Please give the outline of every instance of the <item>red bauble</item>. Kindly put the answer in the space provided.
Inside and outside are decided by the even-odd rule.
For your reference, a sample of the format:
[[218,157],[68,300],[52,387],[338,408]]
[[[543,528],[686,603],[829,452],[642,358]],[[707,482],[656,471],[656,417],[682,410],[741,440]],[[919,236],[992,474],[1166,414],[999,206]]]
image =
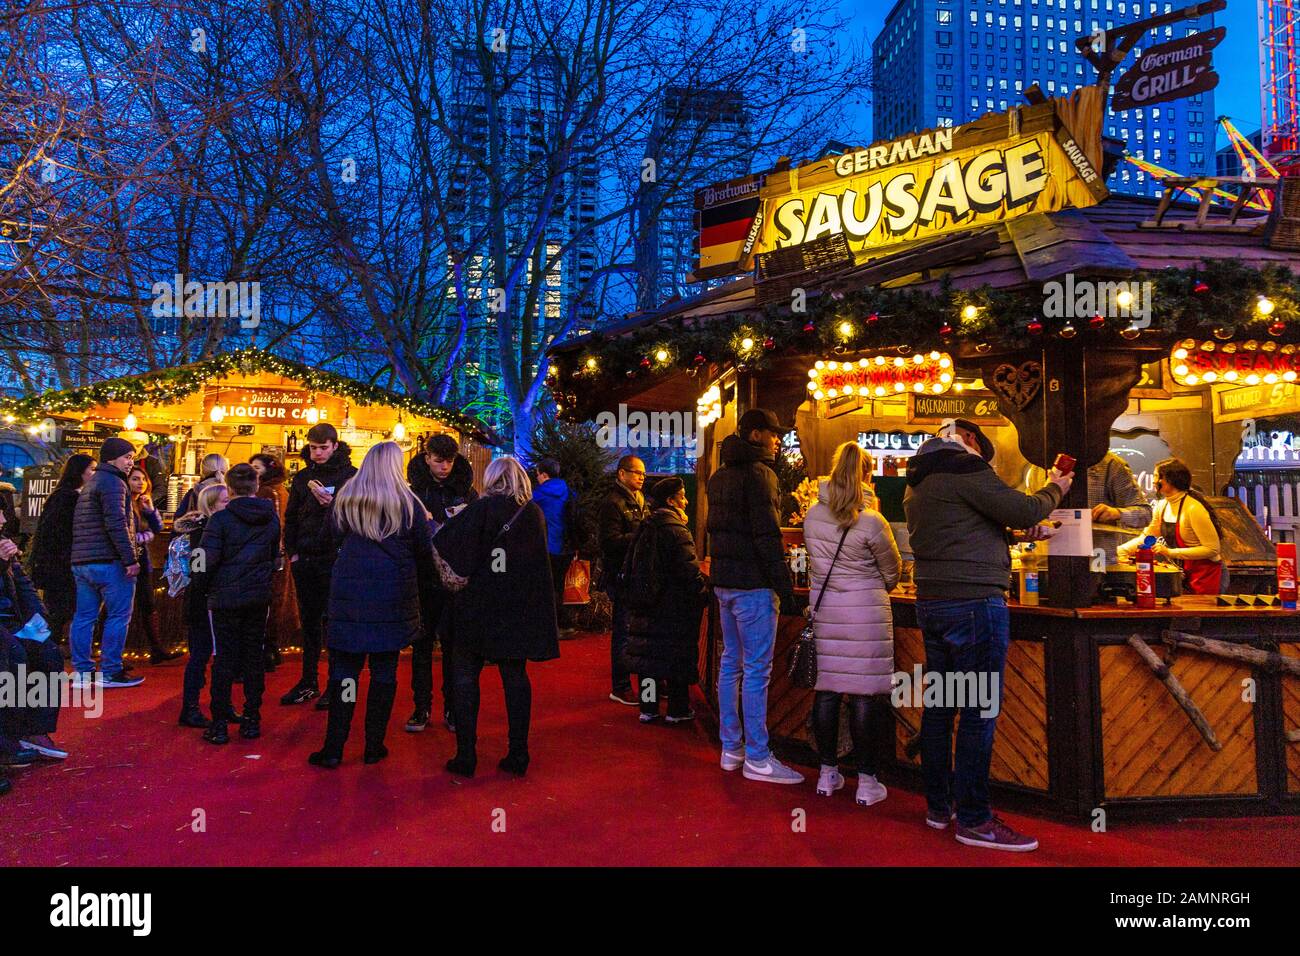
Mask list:
[[651,364],[651,360],[647,357],[643,357],[639,365],[644,369],[650,368]]
[[697,352],[693,359],[694,365],[699,366],[703,365],[706,361],[706,358],[702,352]]
[[769,351],[773,350],[777,346],[775,341],[773,337],[768,337],[764,340],[763,345],[764,349]]
[[810,318],[803,327],[803,333],[811,333],[815,331],[815,326],[814,322]]
[[1282,335],[1286,330],[1286,326],[1285,322],[1279,319],[1270,324],[1268,328],[1268,332],[1271,336],[1278,337]]
[[866,322],[870,324],[874,324],[878,322],[880,318],[879,313],[874,312],[867,316]]
[[1098,314],[1089,319],[1089,324],[1091,328],[1096,329],[1104,328],[1106,320],[1104,316]]
[[1210,286],[1206,283],[1202,281],[1199,281],[1194,285],[1193,292],[1197,294],[1202,294],[1210,291]]
[[1030,334],[1036,335],[1039,334],[1043,331],[1043,323],[1039,320],[1035,318],[1029,322],[1027,328]]
[[941,336],[946,337],[953,335],[953,329],[949,323],[945,322],[939,331]]

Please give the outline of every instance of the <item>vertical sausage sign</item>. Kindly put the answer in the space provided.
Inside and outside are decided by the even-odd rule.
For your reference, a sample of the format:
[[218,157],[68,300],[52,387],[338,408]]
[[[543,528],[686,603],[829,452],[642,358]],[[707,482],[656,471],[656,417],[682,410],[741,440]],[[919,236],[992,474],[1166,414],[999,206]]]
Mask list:
[[1158,104],[1209,91],[1218,85],[1219,75],[1214,71],[1211,59],[1212,50],[1225,38],[1226,27],[1219,27],[1191,36],[1150,47],[1116,83],[1112,106],[1116,112]]

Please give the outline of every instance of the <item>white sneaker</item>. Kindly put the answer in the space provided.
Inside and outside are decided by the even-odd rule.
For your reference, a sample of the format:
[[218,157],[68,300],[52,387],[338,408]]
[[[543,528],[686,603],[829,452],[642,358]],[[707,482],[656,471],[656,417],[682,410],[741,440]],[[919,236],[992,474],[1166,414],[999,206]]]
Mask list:
[[824,796],[830,796],[844,786],[845,780],[836,767],[822,765],[816,789],[816,794]]
[[803,775],[787,767],[770,754],[767,759],[761,762],[756,762],[746,759],[743,768],[743,776],[748,779],[786,785],[800,784],[804,779]]
[[883,801],[887,796],[887,788],[879,782],[875,776],[863,773],[859,773],[856,800],[861,806],[870,806]]
[[733,771],[741,768],[745,761],[745,757],[743,751],[734,752],[723,749],[721,753],[721,759],[720,763],[721,767],[724,771]]

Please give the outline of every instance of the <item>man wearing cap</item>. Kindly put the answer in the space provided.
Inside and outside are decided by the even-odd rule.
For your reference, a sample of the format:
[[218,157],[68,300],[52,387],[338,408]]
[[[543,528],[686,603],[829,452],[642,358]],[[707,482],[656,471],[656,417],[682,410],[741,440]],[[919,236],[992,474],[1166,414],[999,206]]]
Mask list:
[[[1059,503],[1074,478],[1051,470],[1047,485],[1028,496],[1006,485],[990,466],[995,447],[975,423],[959,419],[944,421],[937,436],[924,442],[909,463],[904,503],[911,548],[915,557],[916,615],[924,637],[926,681],[934,674],[939,687],[992,687],[995,701],[944,701],[942,706],[926,706],[922,719],[922,766],[927,802],[926,825],[942,831],[956,818],[956,839],[964,844],[1021,852],[1037,849],[1037,841],[1011,829],[992,812],[988,792],[988,776],[1009,636],[1009,616],[1005,596],[1010,584],[1009,528],[1026,530],[1029,538],[1040,539],[1051,534],[1038,525]],[[951,724],[959,703],[962,707],[954,761]]]
[[720,447],[721,467],[710,477],[707,488],[710,576],[719,605],[723,644],[718,686],[723,770],[742,769],[745,778],[781,784],[799,784],[804,777],[777,760],[768,747],[767,700],[779,611],[782,606],[794,614],[793,588],[783,551],[780,524],[779,489],[774,463],[782,436],[789,431],[770,410],[755,408],[742,414],[735,434],[725,438]]
[[121,661],[132,611],[136,581],[140,568],[130,530],[128,480],[136,456],[131,443],[117,436],[104,440],[99,456],[100,464],[81,490],[74,512],[71,559],[76,587],[76,608],[69,639],[77,680],[95,680],[92,653],[93,632],[102,604],[107,612],[102,635],[100,679],[105,689],[141,685],[143,678],[130,674],[130,668]]

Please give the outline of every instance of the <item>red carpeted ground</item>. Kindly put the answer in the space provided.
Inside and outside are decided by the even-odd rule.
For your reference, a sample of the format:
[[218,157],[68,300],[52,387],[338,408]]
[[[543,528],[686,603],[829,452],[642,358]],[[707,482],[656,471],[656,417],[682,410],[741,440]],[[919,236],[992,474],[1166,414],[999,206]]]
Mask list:
[[[65,713],[57,740],[74,753],[66,762],[13,771],[15,790],[0,800],[0,863],[7,865],[452,865],[505,864],[616,865],[1300,865],[1295,818],[1227,819],[1160,825],[1113,825],[1109,833],[1007,813],[1008,820],[1040,837],[1041,850],[1021,856],[958,846],[950,834],[925,828],[921,796],[894,787],[885,803],[866,809],[854,805],[850,786],[830,799],[815,796],[812,784],[784,787],[752,782],[718,769],[716,747],[703,726],[641,726],[634,710],[606,700],[608,640],[593,636],[563,643],[561,660],[530,667],[534,686],[533,765],[526,780],[508,778],[494,767],[506,744],[500,681],[486,671],[478,776],[469,782],[454,779],[442,769],[454,746],[441,724],[413,736],[401,730],[409,711],[408,657],[403,659],[402,686],[388,739],[391,757],[375,767],[361,764],[361,712],[357,714],[344,765],[334,772],[309,767],[304,758],[320,744],[326,715],[306,707],[284,708],[275,701],[294,681],[296,661],[269,675],[263,739],[215,747],[176,725],[181,667],[143,667],[148,680],[141,688],[109,692],[100,720]],[[806,833],[791,829],[795,809],[806,810]],[[206,832],[192,832],[197,809],[206,816]]]

